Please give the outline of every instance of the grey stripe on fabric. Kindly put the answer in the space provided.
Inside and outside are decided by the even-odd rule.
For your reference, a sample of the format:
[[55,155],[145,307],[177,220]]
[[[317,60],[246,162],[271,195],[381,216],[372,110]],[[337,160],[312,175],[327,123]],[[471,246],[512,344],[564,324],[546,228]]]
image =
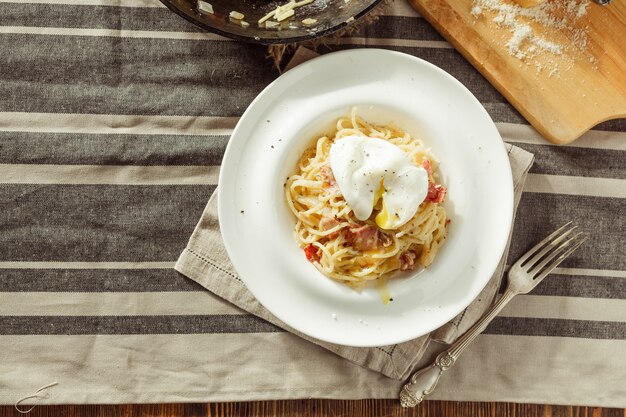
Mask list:
[[203,287],[172,269],[146,269],[140,270],[96,269],[0,269],[0,292],[162,292],[203,291]]
[[564,337],[570,337],[592,339],[626,340],[626,322],[591,321],[583,320],[573,320],[534,318],[512,317],[496,317],[484,331],[485,334],[500,335],[535,336]]
[[599,124],[594,127],[595,129],[609,131],[626,132],[626,117],[621,119],[615,119],[606,121]]
[[[240,115],[257,94],[278,75],[262,46],[235,42],[226,42],[67,36],[47,36],[6,34],[0,37],[0,49],[12,57],[0,66],[0,111],[70,113],[229,116]],[[54,61],[49,60],[50,55],[56,56]]]
[[437,40],[445,40],[425,19],[418,17],[394,16],[380,16],[373,24],[364,26],[355,36],[361,36],[369,38],[383,38],[406,39]]
[[[626,278],[617,277],[584,276],[580,275],[567,275],[552,273],[532,290],[532,295],[595,298],[620,299],[626,299]],[[504,292],[508,282],[504,278],[500,289],[500,293]]]
[[613,213],[626,213],[626,199],[535,193],[525,192],[522,196],[516,218],[507,264],[512,264],[528,250],[543,239],[549,231],[547,226],[555,229],[569,221],[574,221],[589,238],[580,249],[576,251],[560,265],[563,267],[626,270],[626,248],[624,232],[626,228],[626,218],[622,216],[614,216]]
[[22,3],[0,3],[0,25],[5,26],[61,27],[68,28],[109,28],[133,30],[171,31],[192,32],[202,32],[202,29],[181,18],[166,8],[142,7],[118,7],[91,5],[48,4]]
[[146,166],[169,165],[220,165],[229,137],[224,135],[216,136],[176,135],[96,134],[49,133],[43,132],[0,132],[0,163],[15,164],[117,165],[139,165]]
[[566,175],[588,177],[596,177],[626,179],[626,151],[602,149],[596,149],[561,146],[562,147],[519,143],[514,144],[536,155],[535,160],[530,172],[539,174]]
[[[214,333],[256,333],[283,332],[285,331],[253,315],[188,315],[144,316],[4,316],[0,324],[0,335],[34,335],[38,334],[59,335],[111,334],[191,334]],[[573,320],[511,317],[497,317],[486,329],[484,334],[502,335],[540,336],[622,340],[626,339],[626,323],[616,322]]]
[[85,261],[152,261],[175,260],[184,247],[215,186],[207,185],[169,186],[79,185],[5,185],[0,185],[0,205],[4,208],[0,213],[0,260],[21,261]]
[[285,331],[256,316],[236,314],[237,315],[173,315],[151,316],[4,316],[0,322],[0,335],[33,335],[37,334],[60,335],[155,334],[192,334],[215,333],[256,333],[283,332]]

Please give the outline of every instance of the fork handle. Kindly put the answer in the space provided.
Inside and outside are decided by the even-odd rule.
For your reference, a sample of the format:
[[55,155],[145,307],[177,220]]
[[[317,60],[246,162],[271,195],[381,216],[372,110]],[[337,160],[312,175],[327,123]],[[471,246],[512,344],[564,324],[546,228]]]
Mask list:
[[507,289],[504,293],[481,318],[446,350],[440,353],[431,365],[413,373],[408,383],[404,385],[400,393],[401,406],[406,408],[415,406],[422,402],[425,397],[433,392],[442,374],[451,367],[453,366],[457,358],[464,350],[487,326],[513,297],[519,293],[511,289]]

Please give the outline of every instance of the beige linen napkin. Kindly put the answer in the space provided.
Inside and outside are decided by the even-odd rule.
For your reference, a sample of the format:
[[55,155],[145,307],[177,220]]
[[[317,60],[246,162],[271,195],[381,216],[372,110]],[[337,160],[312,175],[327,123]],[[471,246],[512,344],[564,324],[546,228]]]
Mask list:
[[[473,324],[491,304],[500,286],[508,250],[508,245],[496,271],[487,285],[474,302],[452,321],[428,335],[406,342],[389,346],[366,348],[350,347],[332,344],[313,339],[294,330],[275,317],[257,301],[237,275],[230,261],[221,238],[217,213],[217,190],[211,197],[194,231],[186,248],[180,256],[175,266],[176,270],[198,283],[210,291],[248,312],[264,319],[284,329],[321,346],[357,364],[382,373],[390,378],[403,379],[409,375],[422,356],[431,339],[448,343],[453,341]],[[511,165],[514,183],[515,197],[514,210],[516,212],[527,173],[533,162],[533,155],[515,146],[505,144]],[[293,67],[293,61],[300,62],[316,55],[313,52],[300,48],[286,69]]]

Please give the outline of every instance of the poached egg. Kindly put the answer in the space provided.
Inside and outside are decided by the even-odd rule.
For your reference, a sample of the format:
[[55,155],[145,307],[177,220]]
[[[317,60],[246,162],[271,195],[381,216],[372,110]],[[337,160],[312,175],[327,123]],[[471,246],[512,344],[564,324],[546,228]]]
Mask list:
[[382,198],[382,208],[375,218],[376,224],[383,229],[394,229],[408,222],[415,214],[428,193],[428,173],[424,168],[413,165],[407,155],[397,146],[383,139],[359,136],[349,136],[337,140],[330,148],[330,166],[340,191],[358,219],[364,221],[370,217],[378,201]]

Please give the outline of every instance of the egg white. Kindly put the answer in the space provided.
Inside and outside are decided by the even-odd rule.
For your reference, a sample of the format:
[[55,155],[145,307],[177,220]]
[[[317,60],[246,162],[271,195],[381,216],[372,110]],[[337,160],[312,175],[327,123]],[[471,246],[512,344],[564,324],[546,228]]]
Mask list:
[[359,136],[347,136],[336,141],[330,148],[330,166],[340,191],[358,219],[364,221],[370,217],[378,201],[382,199],[382,209],[375,218],[377,225],[384,229],[395,229],[408,222],[415,214],[427,195],[428,189],[428,174],[424,168],[413,165],[407,155],[397,146],[383,139]]

